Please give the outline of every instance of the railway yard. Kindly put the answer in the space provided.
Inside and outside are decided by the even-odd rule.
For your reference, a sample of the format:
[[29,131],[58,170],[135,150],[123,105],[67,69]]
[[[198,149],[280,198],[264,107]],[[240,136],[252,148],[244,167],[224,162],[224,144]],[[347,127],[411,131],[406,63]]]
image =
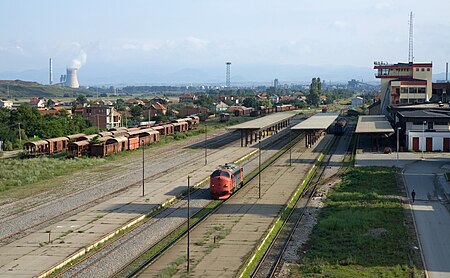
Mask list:
[[[72,179],[67,180],[65,184],[73,184],[72,191],[68,188],[25,200],[4,204],[2,208],[1,248],[2,254],[9,254],[1,258],[1,275],[30,276],[42,273],[65,260],[69,256],[97,241],[109,233],[150,211],[178,195],[186,189],[186,178],[189,174],[193,182],[198,183],[207,178],[211,170],[211,165],[218,165],[224,161],[234,161],[250,154],[255,154],[255,148],[246,148],[243,154],[235,133],[219,134],[208,143],[208,165],[204,166],[201,138],[197,138],[198,142],[192,142],[188,145],[174,149],[173,145],[163,156],[156,156],[160,149],[147,151],[146,158],[151,156],[154,162],[146,164],[145,197],[141,196],[142,189],[140,180],[141,166],[140,161],[130,158],[118,165],[103,165],[102,168],[110,167],[99,176],[97,168],[81,177],[75,174]],[[266,159],[280,147],[272,147],[262,151],[262,158]],[[285,134],[281,132],[263,141],[263,146]],[[245,167],[245,171],[257,164],[253,158],[253,166],[249,163]],[[203,195],[208,190],[203,189]],[[96,177],[91,179],[90,174]],[[162,229],[168,229],[165,225]],[[170,212],[172,208],[165,212]]]
[[[317,220],[316,211],[322,207],[327,191],[336,183],[352,158],[354,121],[341,123],[338,136],[326,132],[327,128],[335,122],[340,113],[322,113],[307,119],[286,111],[290,114],[262,118],[209,134],[207,142],[202,135],[156,148],[151,148],[96,166],[91,169],[49,181],[60,186],[37,195],[14,201],[5,201],[1,204],[0,251],[0,277],[220,277],[281,277],[287,275],[289,264],[298,262],[298,249],[302,251]],[[217,166],[231,161],[242,167],[245,175],[244,186],[225,200],[212,200],[209,190],[209,176]]]

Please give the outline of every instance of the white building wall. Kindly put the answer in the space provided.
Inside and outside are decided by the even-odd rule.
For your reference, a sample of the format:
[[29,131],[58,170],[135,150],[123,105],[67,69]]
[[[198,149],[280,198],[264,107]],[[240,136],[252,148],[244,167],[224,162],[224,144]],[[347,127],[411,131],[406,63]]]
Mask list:
[[422,150],[426,151],[426,138],[429,137],[433,138],[432,151],[443,151],[443,142],[444,138],[450,138],[450,132],[431,132],[413,131],[408,131],[406,135],[407,145],[408,150],[411,151],[413,150],[413,140],[414,136],[419,138],[419,151],[423,151]]

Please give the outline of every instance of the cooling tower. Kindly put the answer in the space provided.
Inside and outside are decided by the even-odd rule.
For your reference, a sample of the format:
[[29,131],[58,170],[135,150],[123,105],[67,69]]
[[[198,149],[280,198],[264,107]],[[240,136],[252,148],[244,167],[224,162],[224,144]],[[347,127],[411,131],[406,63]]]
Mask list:
[[75,88],[79,88],[79,85],[77,77],[77,68],[67,68],[66,85],[68,87]]

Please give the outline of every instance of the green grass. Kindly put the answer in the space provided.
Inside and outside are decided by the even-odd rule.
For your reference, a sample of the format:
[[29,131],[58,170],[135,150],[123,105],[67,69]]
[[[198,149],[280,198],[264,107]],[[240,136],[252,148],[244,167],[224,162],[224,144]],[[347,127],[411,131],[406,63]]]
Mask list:
[[57,176],[65,175],[81,169],[94,166],[104,162],[104,159],[94,158],[68,159],[62,158],[37,157],[39,158],[25,159],[4,159],[0,160],[0,192],[4,192],[11,189],[30,184],[51,179]]
[[[310,277],[411,277],[411,271],[409,265],[406,227],[403,224],[405,220],[402,205],[399,199],[401,194],[395,179],[395,169],[380,167],[359,167],[352,169],[344,175],[341,183],[337,185],[326,201],[326,206],[320,211],[318,224],[314,228],[307,246],[307,251],[300,264],[292,268],[293,276]],[[372,233],[380,228],[380,233]]]

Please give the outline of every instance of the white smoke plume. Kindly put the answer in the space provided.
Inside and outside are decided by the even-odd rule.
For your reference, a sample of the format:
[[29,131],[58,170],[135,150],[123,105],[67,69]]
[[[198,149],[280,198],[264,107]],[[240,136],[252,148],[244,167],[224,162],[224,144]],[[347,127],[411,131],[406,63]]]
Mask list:
[[73,59],[70,65],[70,68],[74,68],[78,69],[80,68],[86,63],[87,59],[87,55],[85,51],[81,49],[78,55],[75,59]]

